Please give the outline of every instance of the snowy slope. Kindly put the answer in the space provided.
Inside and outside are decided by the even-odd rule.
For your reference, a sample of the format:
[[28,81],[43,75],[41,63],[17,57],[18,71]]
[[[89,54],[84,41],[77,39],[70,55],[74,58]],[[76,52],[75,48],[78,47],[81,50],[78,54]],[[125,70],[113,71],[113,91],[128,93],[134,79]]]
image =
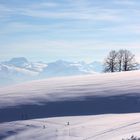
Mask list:
[[[82,140],[87,139],[100,140],[104,137],[104,140],[118,140],[123,137],[127,137],[133,134],[139,135],[140,126],[139,122],[140,114],[140,71],[134,71],[132,72],[127,72],[108,74],[100,74],[83,76],[79,76],[55,78],[44,80],[30,82],[13,86],[2,88],[0,90],[0,135],[2,137],[7,136],[5,135],[12,136],[7,138],[7,140],[19,139],[56,140]],[[70,126],[65,126],[68,121],[70,122]],[[137,114],[127,114],[129,113],[139,113]],[[44,130],[43,128],[45,123],[46,127]],[[65,117],[63,116],[74,116],[72,117]],[[51,117],[57,117],[55,118],[49,118]],[[116,115],[119,113],[121,115]],[[38,119],[40,120],[33,120]],[[22,121],[27,120],[29,121]]]
[[[64,117],[41,119],[28,120],[24,121],[19,121],[7,123],[4,123],[0,125],[0,133],[1,139],[5,137],[5,139],[3,140],[122,140],[122,138],[129,138],[133,135],[140,137],[140,113],[138,114],[114,114],[102,115],[88,116]],[[67,125],[68,121],[70,125]]]

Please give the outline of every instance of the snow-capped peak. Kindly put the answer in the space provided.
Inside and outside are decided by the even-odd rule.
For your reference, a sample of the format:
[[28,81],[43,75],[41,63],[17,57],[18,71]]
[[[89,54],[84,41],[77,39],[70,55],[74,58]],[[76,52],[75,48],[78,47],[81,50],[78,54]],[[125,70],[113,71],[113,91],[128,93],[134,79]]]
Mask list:
[[[99,62],[93,63],[89,63],[89,64],[83,61],[77,62],[73,62],[61,60],[58,60],[54,62],[49,63],[37,62],[32,62],[23,57],[15,57],[17,58],[12,58],[11,60],[3,62],[0,63],[0,79],[2,79],[6,82],[7,80],[9,84],[9,78],[10,76],[10,81],[12,81],[12,83],[21,81],[26,80],[38,79],[51,77],[66,76],[80,75],[87,74],[91,74],[99,72],[101,72],[101,63]],[[3,83],[3,80],[1,80],[0,83],[0,84]]]
[[28,60],[26,58],[22,57],[15,57],[17,58],[13,58],[10,60],[5,62],[5,64],[12,65],[18,67],[24,67],[28,64]]

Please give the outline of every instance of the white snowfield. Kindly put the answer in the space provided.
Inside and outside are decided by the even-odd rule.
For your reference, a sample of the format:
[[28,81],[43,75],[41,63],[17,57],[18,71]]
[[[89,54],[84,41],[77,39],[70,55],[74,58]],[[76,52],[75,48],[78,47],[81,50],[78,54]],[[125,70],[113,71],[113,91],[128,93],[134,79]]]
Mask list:
[[[91,116],[63,117],[54,118],[40,119],[36,119],[24,121],[17,121],[6,123],[1,124],[0,127],[0,134],[3,135],[8,136],[3,139],[6,140],[103,140],[122,140],[122,138],[129,138],[133,135],[138,136],[140,137],[140,114],[111,114],[107,115],[99,115]],[[67,122],[69,122],[69,125],[67,125]]]
[[102,74],[82,76],[57,78],[52,78],[47,80],[35,81],[30,82],[0,89],[0,139],[13,140],[82,140],[120,140],[123,138],[127,138],[133,135],[140,136],[140,71],[135,71],[131,72],[127,72],[108,74]]

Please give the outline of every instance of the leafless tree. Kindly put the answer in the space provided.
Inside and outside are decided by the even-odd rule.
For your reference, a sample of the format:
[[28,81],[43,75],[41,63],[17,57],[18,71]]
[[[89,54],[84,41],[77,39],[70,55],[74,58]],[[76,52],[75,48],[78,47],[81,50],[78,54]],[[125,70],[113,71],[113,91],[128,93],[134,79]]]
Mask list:
[[118,70],[119,72],[122,71],[123,67],[122,69],[123,65],[123,60],[124,50],[121,49],[121,51],[120,49],[117,55],[117,56]]
[[111,51],[105,60],[104,65],[105,69],[104,67],[104,72],[112,72],[129,71],[136,70],[138,67],[138,63],[136,63],[135,59],[135,55],[128,50],[121,50],[123,49],[119,50],[118,52],[114,50]]
[[123,56],[122,60],[123,64],[122,67],[123,65],[122,70],[123,71],[129,71],[136,70],[138,65],[136,62],[135,57],[134,53],[133,55],[129,50],[123,50]]
[[111,50],[113,51],[109,52],[109,54],[105,60],[104,65],[105,69],[104,67],[104,72],[115,72],[117,69],[117,52],[115,50]]

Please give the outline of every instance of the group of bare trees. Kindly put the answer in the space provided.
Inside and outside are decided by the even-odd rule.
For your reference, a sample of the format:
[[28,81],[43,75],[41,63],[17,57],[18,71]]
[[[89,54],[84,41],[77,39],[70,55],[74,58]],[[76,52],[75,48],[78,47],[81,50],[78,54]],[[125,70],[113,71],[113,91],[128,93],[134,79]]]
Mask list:
[[137,64],[135,60],[135,55],[128,50],[121,50],[117,51],[113,50],[109,52],[109,54],[105,60],[104,65],[104,72],[114,72],[129,71],[136,70],[138,66],[138,62]]

